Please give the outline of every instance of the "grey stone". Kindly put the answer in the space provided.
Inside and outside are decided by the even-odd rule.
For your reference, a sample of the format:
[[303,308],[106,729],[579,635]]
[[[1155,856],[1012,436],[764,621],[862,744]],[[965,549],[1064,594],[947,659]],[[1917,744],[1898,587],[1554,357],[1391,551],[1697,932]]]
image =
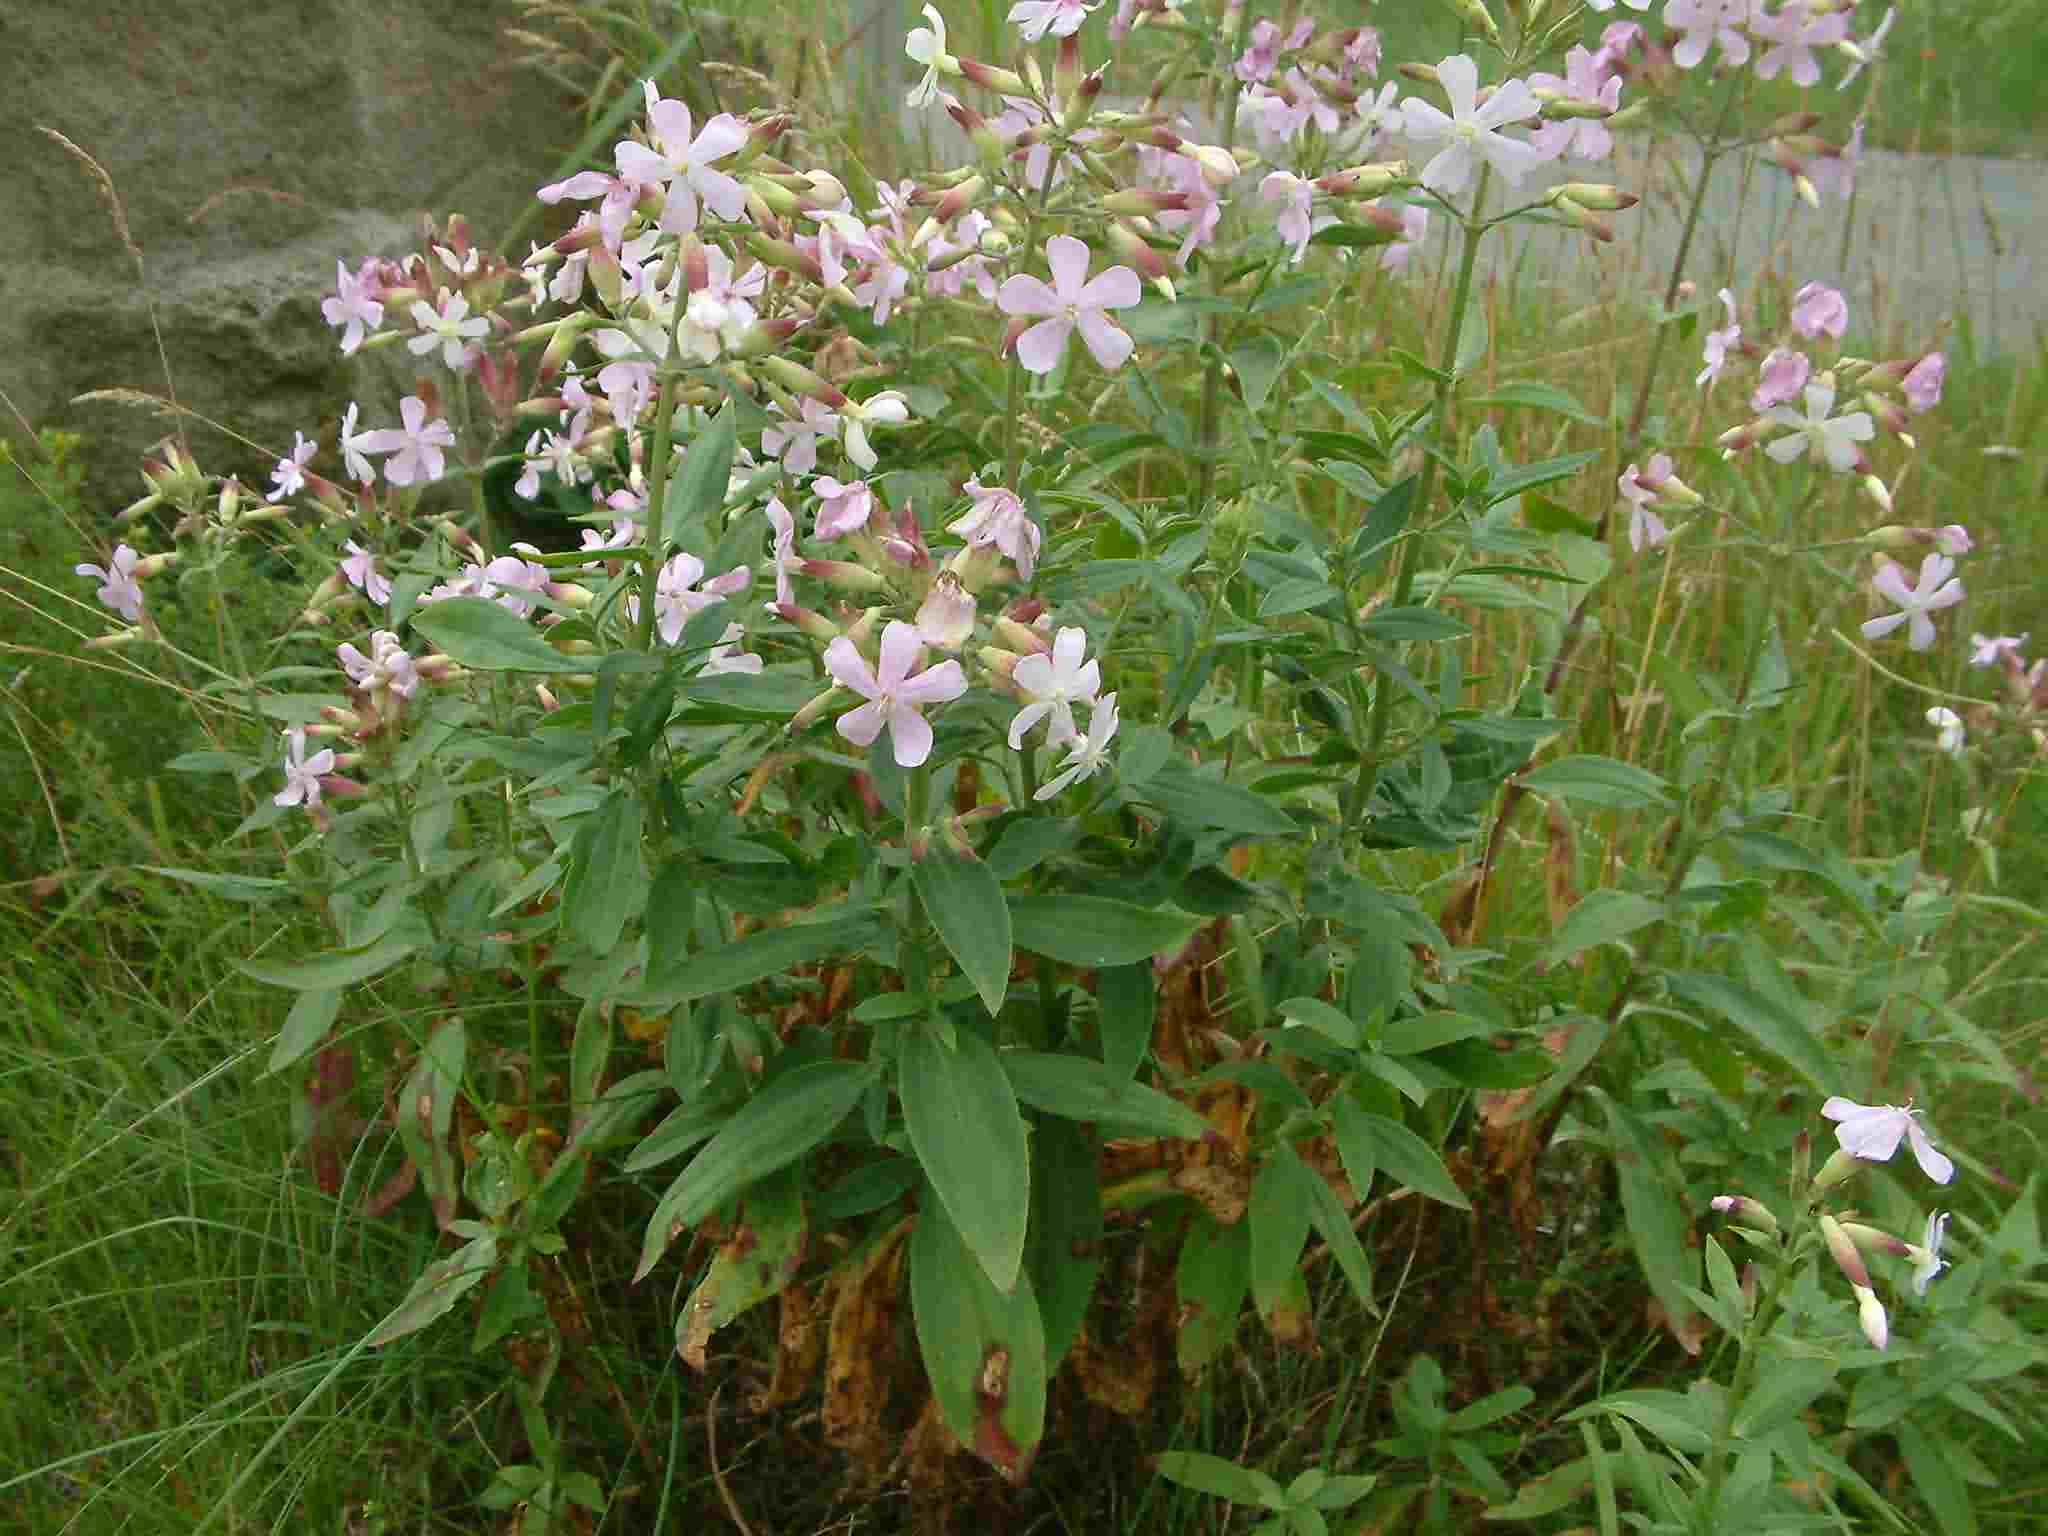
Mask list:
[[[260,487],[271,459],[353,396],[389,397],[405,367],[402,352],[357,362],[342,358],[317,302],[333,285],[335,260],[418,249],[419,215],[462,212],[485,243],[507,228],[578,135],[574,101],[536,74],[519,68],[499,33],[512,8],[468,0],[100,0],[90,6],[19,0],[0,11],[0,53],[9,58],[12,88],[0,101],[1,180],[12,215],[0,228],[0,387],[30,424],[85,432],[90,488],[106,502],[139,495],[138,455],[171,425],[146,411],[72,400],[83,391],[113,387],[166,392],[151,304],[179,403],[238,429],[255,447],[191,423],[192,444],[205,468],[239,472]],[[95,158],[111,177],[144,269],[124,247],[92,175],[39,127],[55,128]]]

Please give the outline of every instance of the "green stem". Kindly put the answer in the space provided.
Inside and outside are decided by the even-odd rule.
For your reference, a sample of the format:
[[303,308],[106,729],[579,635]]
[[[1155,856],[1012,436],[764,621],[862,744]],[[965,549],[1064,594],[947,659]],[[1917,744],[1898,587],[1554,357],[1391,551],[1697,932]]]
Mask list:
[[1705,1468],[1704,1485],[1695,1507],[1697,1514],[1694,1528],[1704,1536],[1713,1536],[1719,1499],[1728,1473],[1736,1419],[1755,1382],[1763,1339],[1768,1335],[1782,1290],[1796,1266],[1794,1252],[1780,1253],[1769,1284],[1747,1320],[1739,1343],[1739,1357],[1734,1377],[1730,1382]]
[[[1207,507],[1214,485],[1220,410],[1223,361],[1221,342],[1222,316],[1213,312],[1204,318],[1204,348],[1207,354],[1198,426],[1198,461],[1197,482],[1190,508],[1191,515],[1200,516]],[[1225,90],[1221,123],[1223,138],[1222,148],[1228,153],[1234,149],[1237,109],[1242,85],[1233,72]]]
[[[1486,197],[1491,167],[1482,164],[1470,210],[1461,220],[1462,242],[1449,327],[1437,364],[1441,377],[1437,384],[1432,426],[1440,441],[1446,439],[1457,383],[1457,361],[1473,284],[1480,241],[1489,226],[1479,215]],[[1389,728],[1394,691],[1382,677],[1375,680],[1367,739],[1352,796],[1351,822],[1362,821],[1379,774],[1381,751]],[[1414,538],[1403,539],[1397,548],[1391,605],[1398,608],[1408,603],[1414,586]],[[1438,456],[1426,453],[1419,471],[1411,521],[1427,516],[1437,470]]]

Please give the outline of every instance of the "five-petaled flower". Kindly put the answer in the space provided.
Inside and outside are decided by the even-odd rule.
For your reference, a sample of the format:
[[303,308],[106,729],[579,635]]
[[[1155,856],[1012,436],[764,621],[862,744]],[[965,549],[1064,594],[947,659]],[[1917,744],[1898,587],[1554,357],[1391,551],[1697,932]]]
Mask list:
[[108,568],[84,562],[74,567],[75,574],[97,578],[101,583],[96,595],[103,604],[131,623],[141,621],[144,597],[135,569],[142,558],[134,548],[124,543],[115,548]]
[[272,473],[273,489],[265,499],[273,503],[300,492],[306,484],[304,469],[316,450],[316,444],[307,440],[302,432],[295,432],[295,441],[292,453],[279,459]]
[[1008,739],[1012,749],[1021,749],[1026,733],[1043,718],[1047,723],[1046,741],[1050,745],[1061,745],[1078,735],[1073,716],[1073,704],[1094,701],[1100,689],[1100,666],[1094,659],[1083,660],[1087,639],[1085,630],[1076,626],[1059,629],[1050,655],[1036,653],[1022,657],[1015,664],[1011,679],[1027,701],[1010,724]]
[[1036,374],[1050,373],[1060,362],[1072,333],[1078,328],[1091,354],[1105,370],[1117,370],[1133,350],[1133,339],[1109,320],[1107,310],[1134,307],[1141,299],[1141,285],[1135,272],[1127,266],[1114,266],[1089,279],[1089,249],[1080,239],[1060,234],[1046,242],[1046,256],[1053,284],[1020,272],[1007,278],[997,292],[998,309],[1014,317],[1044,316],[1015,339],[1016,353],[1024,369]]
[[1860,626],[1864,637],[1875,641],[1904,624],[1909,624],[1909,647],[1917,652],[1930,649],[1936,636],[1931,614],[1962,601],[1966,593],[1960,580],[1953,577],[1954,560],[1936,551],[1924,556],[1916,585],[1908,588],[1898,563],[1886,560],[1873,577],[1873,587],[1896,606],[1899,611],[1867,620]]
[[359,435],[363,451],[393,454],[383,467],[389,483],[399,486],[439,479],[445,470],[444,449],[455,446],[456,437],[445,418],[426,419],[426,403],[418,396],[406,396],[400,401],[401,428],[380,429]]
[[1973,633],[1971,637],[1972,651],[1969,664],[1978,667],[1998,664],[2006,657],[2016,658],[2029,637],[2026,633],[2015,636],[1999,636],[1993,637]]
[[309,810],[319,804],[322,792],[321,777],[335,771],[337,757],[331,748],[325,748],[307,757],[305,729],[294,727],[286,731],[285,787],[273,796],[275,804],[286,807],[304,804]]
[[1911,1106],[1864,1106],[1841,1096],[1830,1096],[1821,1107],[1823,1116],[1838,1123],[1836,1135],[1841,1148],[1858,1159],[1880,1162],[1890,1160],[1903,1139],[1909,1141],[1915,1158],[1926,1175],[1936,1183],[1947,1184],[1954,1177],[1954,1163],[1933,1146]]
[[1443,196],[1463,191],[1482,159],[1513,185],[1545,158],[1532,144],[1499,132],[1504,125],[1540,116],[1541,104],[1524,81],[1510,78],[1497,87],[1484,105],[1477,105],[1478,70],[1470,57],[1457,54],[1441,60],[1436,73],[1452,107],[1450,114],[1413,95],[1402,102],[1406,135],[1421,144],[1445,142],[1421,172],[1422,185]]
[[1775,405],[1765,413],[1764,420],[1795,430],[1764,445],[1766,454],[1781,463],[1790,463],[1805,453],[1840,473],[1853,469],[1861,456],[1856,444],[1872,439],[1876,430],[1870,414],[1861,410],[1832,417],[1836,391],[1832,375],[1824,374],[1804,385],[1804,414],[1787,404]]
[[1759,3],[1748,24],[1757,38],[1774,43],[1758,60],[1754,70],[1759,79],[1770,80],[1784,67],[1797,85],[1811,86],[1820,79],[1820,70],[1811,50],[1840,43],[1848,36],[1849,17],[1839,11],[1813,18],[1804,0],[1789,0],[1775,16],[1767,13]]
[[366,655],[352,644],[346,643],[337,646],[337,658],[356,687],[372,694],[394,694],[400,698],[410,698],[421,679],[414,660],[404,649],[395,631],[373,631],[370,653]]
[[652,147],[628,140],[615,145],[615,164],[621,178],[665,188],[665,203],[659,225],[673,234],[689,234],[698,226],[700,201],[721,219],[738,220],[745,214],[745,190],[736,179],[714,168],[716,163],[741,150],[748,138],[747,127],[728,112],[712,116],[694,135],[691,113],[681,100],[662,98],[653,80],[644,81],[645,102]]
[[1816,282],[1808,282],[1796,293],[1791,316],[1792,327],[1799,335],[1812,339],[1824,333],[1832,338],[1839,339],[1846,328],[1848,316],[1847,302],[1840,291]]
[[1093,776],[1107,760],[1107,748],[1117,732],[1120,720],[1116,706],[1117,694],[1111,691],[1094,699],[1089,727],[1085,735],[1076,735],[1068,740],[1069,757],[1062,770],[1037,790],[1033,798],[1041,801],[1050,799],[1072,783]]
[[443,288],[434,307],[416,300],[411,307],[412,318],[421,331],[407,341],[408,350],[423,357],[440,347],[443,364],[453,371],[463,369],[469,357],[471,343],[489,332],[489,320],[482,316],[470,317],[467,297]]
[[322,300],[322,315],[330,326],[343,329],[341,348],[343,355],[351,354],[361,346],[367,332],[373,332],[383,323],[384,305],[373,296],[371,279],[349,273],[345,265],[337,259],[337,293]]
[[[1531,74],[1529,82],[1533,91],[1550,91],[1559,99],[1599,107],[1610,113],[1618,110],[1622,81],[1618,75],[1605,73],[1598,54],[1576,44],[1568,52],[1564,77],[1546,73]],[[1606,159],[1612,150],[1612,133],[1598,118],[1573,118],[1545,123],[1531,132],[1530,143],[1546,160],[1569,154],[1588,160]]]
[[389,601],[392,589],[390,580],[377,570],[374,555],[351,539],[345,542],[345,557],[340,563],[340,574],[354,587],[363,592],[374,605],[382,606]]
[[912,61],[925,67],[925,73],[906,95],[906,105],[914,109],[924,108],[940,97],[939,77],[950,68],[957,68],[957,62],[946,51],[947,39],[945,22],[941,13],[931,4],[925,4],[921,11],[931,22],[932,26],[912,28],[905,38],[905,53]]
[[843,482],[828,476],[820,476],[812,484],[819,497],[815,534],[820,539],[836,539],[865,528],[872,516],[874,501],[870,487],[862,480]]
[[894,759],[901,768],[916,768],[929,759],[934,733],[919,712],[921,706],[952,701],[965,693],[968,683],[959,663],[951,658],[913,675],[924,649],[915,626],[896,619],[887,624],[879,645],[879,666],[872,669],[849,637],[839,635],[826,649],[823,665],[836,682],[869,700],[838,718],[835,728],[846,741],[865,747],[872,744],[885,726],[889,729]]
[[1005,18],[1018,26],[1024,42],[1036,42],[1049,33],[1053,37],[1062,38],[1072,35],[1097,7],[1082,0],[1016,0]]
[[1706,387],[1716,382],[1724,369],[1729,350],[1741,342],[1742,330],[1738,320],[1734,297],[1731,290],[1723,287],[1717,295],[1727,311],[1728,323],[1726,327],[1709,331],[1703,344],[1703,361],[1705,365],[1696,377],[1696,387]]

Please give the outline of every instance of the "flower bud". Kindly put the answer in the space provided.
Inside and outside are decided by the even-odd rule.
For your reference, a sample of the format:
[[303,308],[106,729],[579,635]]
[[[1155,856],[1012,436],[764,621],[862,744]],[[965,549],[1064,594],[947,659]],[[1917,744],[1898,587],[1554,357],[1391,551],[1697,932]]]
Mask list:
[[1888,489],[1880,477],[1873,473],[1861,476],[1860,487],[1867,498],[1883,512],[1888,515],[1893,512],[1893,502]]
[[1844,1149],[1837,1149],[1812,1179],[1811,1193],[1819,1194],[1838,1185],[1862,1168],[1862,1161]]
[[1357,165],[1319,178],[1314,183],[1318,190],[1336,196],[1367,198],[1379,196],[1407,177],[1409,168],[1405,160]]
[[1635,207],[1640,200],[1635,195],[1622,192],[1610,185],[1572,182],[1559,185],[1546,194],[1546,199],[1551,202],[1568,201],[1584,208],[1602,211],[1622,211]]
[[1453,8],[1484,35],[1488,41],[1498,47],[1501,41],[1501,34],[1498,26],[1482,0],[1451,0]]
[[[1002,95],[1029,96],[1034,94],[1023,78],[1014,71],[986,64],[969,58],[962,57],[957,60],[961,75],[975,85]],[[1038,95],[1043,94],[1041,79]]]
[[1831,1255],[1838,1268],[1853,1287],[1868,1288],[1870,1277],[1855,1243],[1837,1219],[1830,1215],[1822,1214],[1819,1219],[1820,1228]]
[[843,590],[862,592],[873,592],[885,589],[888,584],[884,577],[867,567],[845,561],[805,559],[797,567],[803,574]]
[[1767,1233],[1773,1237],[1780,1236],[1780,1228],[1774,1215],[1767,1207],[1750,1197],[1737,1195],[1720,1195],[1710,1201],[1712,1209],[1727,1215],[1747,1226]]
[[1866,1285],[1851,1286],[1858,1301],[1859,1326],[1873,1348],[1883,1351],[1888,1348],[1888,1319],[1884,1308],[1874,1291]]
[[835,684],[811,699],[796,712],[785,727],[786,732],[793,733],[807,728],[830,710],[848,694],[847,690]]
[[992,628],[993,637],[1006,649],[1018,655],[1050,655],[1051,642],[1037,629],[1010,616],[1003,616],[994,621]]

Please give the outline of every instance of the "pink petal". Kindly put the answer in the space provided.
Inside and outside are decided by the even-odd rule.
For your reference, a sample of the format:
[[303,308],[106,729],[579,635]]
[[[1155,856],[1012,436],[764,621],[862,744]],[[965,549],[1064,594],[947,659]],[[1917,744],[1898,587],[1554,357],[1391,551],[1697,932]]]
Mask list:
[[1082,288],[1077,303],[1082,308],[1123,308],[1138,305],[1142,296],[1142,287],[1137,274],[1130,268],[1120,265],[1106,269]]
[[894,758],[901,768],[916,768],[926,762],[932,750],[933,734],[931,727],[914,709],[905,704],[900,704],[889,717]]
[[1079,303],[1087,279],[1089,260],[1088,247],[1074,236],[1059,235],[1046,242],[1046,257],[1053,276],[1053,289],[1062,303]]
[[693,171],[691,181],[705,204],[722,219],[735,222],[744,216],[746,208],[745,191],[739,182],[724,173],[701,167]]
[[958,661],[948,659],[930,668],[900,685],[895,692],[899,700],[918,705],[949,702],[963,695],[969,685]]
[[1001,312],[1014,316],[1055,314],[1063,308],[1062,302],[1052,288],[1042,280],[1028,274],[1015,274],[1006,279],[998,290],[996,303]]
[[871,745],[889,718],[887,709],[882,701],[874,700],[841,715],[836,722],[836,729],[843,738],[856,745],[864,747]]
[[892,620],[886,627],[880,644],[878,669],[875,676],[881,689],[898,692],[916,664],[924,645],[914,625],[898,620]]
[[[883,691],[874,674],[851,640],[844,636],[838,636],[828,645],[823,658],[825,668],[835,681],[870,699],[874,698]],[[873,740],[872,730],[862,743]]]
[[1072,322],[1063,315],[1055,315],[1032,326],[1019,337],[1016,344],[1018,358],[1027,371],[1039,374],[1049,373],[1057,367],[1072,330]]
[[748,138],[748,130],[733,114],[721,113],[708,120],[689,146],[688,158],[694,166],[721,159],[744,147]]
[[1453,55],[1442,60],[1437,67],[1438,81],[1451,103],[1453,115],[1460,120],[1469,119],[1473,114],[1478,78],[1477,68],[1472,59],[1464,55]]
[[[1101,311],[1090,309],[1082,312],[1077,319],[1084,342],[1100,366],[1107,371],[1114,371],[1128,358],[1134,348],[1133,338],[1109,321]],[[1032,330],[1036,331],[1053,322],[1042,322]],[[1022,353],[1022,339],[1020,339],[1020,357]]]

